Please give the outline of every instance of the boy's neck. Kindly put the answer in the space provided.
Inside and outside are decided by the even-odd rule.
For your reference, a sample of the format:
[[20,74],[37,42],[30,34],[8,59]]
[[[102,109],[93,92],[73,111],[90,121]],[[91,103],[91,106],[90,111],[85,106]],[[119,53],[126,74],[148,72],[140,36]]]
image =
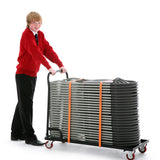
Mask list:
[[38,34],[38,32],[34,32],[33,30],[29,28],[35,36],[35,34]]

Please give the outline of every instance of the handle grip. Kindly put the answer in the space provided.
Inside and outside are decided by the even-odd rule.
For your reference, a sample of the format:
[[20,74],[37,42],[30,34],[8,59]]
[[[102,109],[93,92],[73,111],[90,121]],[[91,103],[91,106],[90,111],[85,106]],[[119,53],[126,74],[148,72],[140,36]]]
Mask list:
[[[48,83],[49,82],[49,78],[51,74],[51,72],[49,72],[47,78]],[[62,69],[58,70],[56,70],[56,75],[59,71],[61,74],[62,70]],[[68,79],[69,78],[68,73],[67,71],[66,73],[66,79]]]
[[[69,78],[68,73],[69,72],[65,72],[66,74],[66,79],[68,79]],[[56,70],[56,73],[60,72],[61,73],[62,73],[62,69],[58,70]]]
[[56,70],[56,73],[60,72],[61,74],[62,70],[61,68],[60,70]]

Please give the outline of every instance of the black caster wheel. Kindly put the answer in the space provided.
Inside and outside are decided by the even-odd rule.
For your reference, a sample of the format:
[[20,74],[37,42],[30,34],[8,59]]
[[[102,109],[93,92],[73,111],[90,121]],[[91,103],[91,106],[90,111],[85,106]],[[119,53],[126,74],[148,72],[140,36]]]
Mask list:
[[65,143],[67,141],[63,140],[62,139],[62,143]]

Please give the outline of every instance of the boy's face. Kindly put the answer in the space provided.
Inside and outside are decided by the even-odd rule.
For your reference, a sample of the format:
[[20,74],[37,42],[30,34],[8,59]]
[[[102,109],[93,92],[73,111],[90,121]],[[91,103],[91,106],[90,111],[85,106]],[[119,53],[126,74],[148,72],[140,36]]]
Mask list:
[[33,21],[35,22],[31,22],[29,26],[30,29],[34,32],[38,32],[41,26],[41,22],[39,21]]

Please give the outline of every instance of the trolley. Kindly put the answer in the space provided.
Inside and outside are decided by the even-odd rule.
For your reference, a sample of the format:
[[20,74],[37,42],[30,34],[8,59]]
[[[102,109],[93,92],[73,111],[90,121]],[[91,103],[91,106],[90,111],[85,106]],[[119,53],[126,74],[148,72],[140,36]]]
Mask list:
[[[53,146],[53,141],[60,141],[63,143],[67,142],[70,143],[74,143],[105,147],[123,150],[126,154],[126,158],[129,160],[135,160],[135,151],[138,149],[141,153],[145,153],[147,148],[146,147],[149,140],[140,139],[139,130],[138,107],[137,82],[125,80],[118,78],[112,80],[106,79],[102,79],[90,80],[75,78],[69,78],[67,71],[66,73],[66,79],[60,80],[50,81],[50,72],[47,77],[48,89],[48,98],[47,121],[46,135],[45,139],[47,140],[45,144],[46,148],[51,149]],[[59,69],[57,72],[61,72]]]

